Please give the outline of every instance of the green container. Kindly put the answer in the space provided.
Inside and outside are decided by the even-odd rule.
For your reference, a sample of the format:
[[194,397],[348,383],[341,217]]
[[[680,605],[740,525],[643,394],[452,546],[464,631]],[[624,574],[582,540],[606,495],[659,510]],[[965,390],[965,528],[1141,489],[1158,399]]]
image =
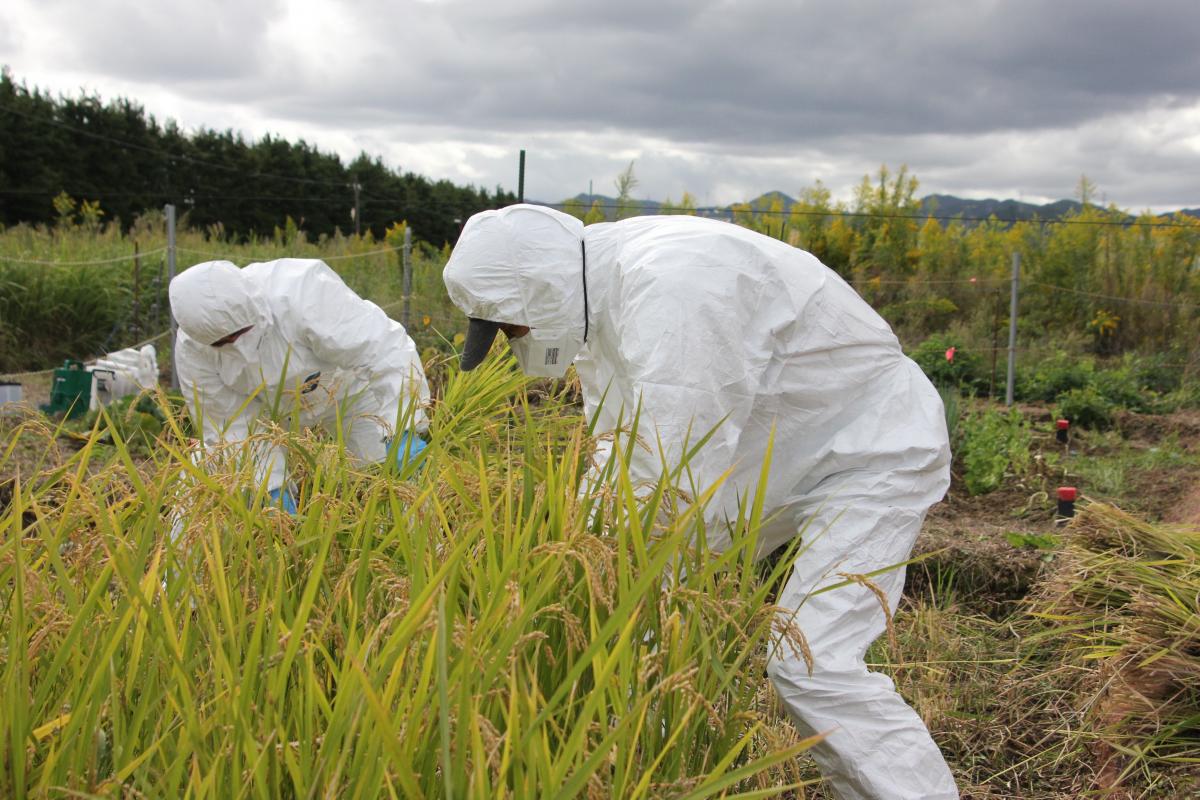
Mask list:
[[48,415],[64,415],[68,420],[80,416],[87,412],[90,404],[92,377],[91,373],[85,370],[82,362],[67,359],[61,368],[55,370],[49,403],[39,408]]

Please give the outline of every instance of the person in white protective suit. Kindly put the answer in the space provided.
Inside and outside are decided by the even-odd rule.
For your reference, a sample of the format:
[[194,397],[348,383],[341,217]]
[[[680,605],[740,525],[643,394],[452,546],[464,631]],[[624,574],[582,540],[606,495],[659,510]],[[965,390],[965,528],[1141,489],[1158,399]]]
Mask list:
[[[801,534],[803,545],[779,600],[808,638],[814,663],[811,672],[790,646],[775,647],[767,671],[796,726],[805,734],[829,733],[812,751],[829,784],[841,798],[957,798],[953,776],[919,716],[903,700],[888,677],[867,670],[864,653],[887,625],[878,597],[866,587],[855,583],[814,595],[812,591],[907,561],[926,512],[948,488],[950,455],[941,399],[919,368],[905,356],[888,325],[840,277],[807,252],[726,222],[685,216],[643,217],[589,226],[544,206],[518,205],[474,215],[465,226],[443,274],[450,298],[470,319],[461,365],[470,370],[485,356],[498,330],[504,331],[523,371],[531,375],[560,376],[574,362],[589,418],[598,415],[596,432],[613,431],[640,406],[645,441],[660,440],[676,462],[689,436],[693,443],[715,427],[715,434],[689,464],[699,486],[707,487],[732,470],[706,510],[711,546],[727,546],[740,497],[754,496],[769,440],[774,436],[765,507],[771,519],[761,532],[761,556]],[[903,589],[902,567],[872,577],[895,610]],[[661,472],[660,454],[634,449],[633,477],[652,479]]]
[[[390,319],[378,306],[357,296],[324,262],[313,259],[281,259],[239,268],[226,260],[196,264],[173,279],[169,287],[170,306],[180,329],[176,348],[177,375],[191,414],[207,443],[245,441],[255,420],[266,413],[279,395],[278,406],[282,412],[297,410],[301,427],[332,426],[341,420],[347,451],[365,462],[382,462],[387,456],[397,421],[408,424],[395,445],[399,463],[415,458],[426,444],[419,434],[428,427],[423,407],[429,402],[429,390],[415,344],[400,324]],[[256,479],[265,482],[272,499],[294,513],[296,504],[285,484],[285,459],[278,447],[255,449]]]

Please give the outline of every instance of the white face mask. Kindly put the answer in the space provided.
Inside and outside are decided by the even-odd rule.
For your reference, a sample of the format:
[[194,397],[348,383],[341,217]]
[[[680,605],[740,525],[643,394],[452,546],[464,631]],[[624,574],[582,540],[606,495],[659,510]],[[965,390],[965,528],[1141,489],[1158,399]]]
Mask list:
[[583,340],[576,335],[569,333],[541,332],[532,330],[523,336],[509,340],[509,344],[523,372],[529,376],[559,378],[564,376],[567,369],[583,346]]
[[262,331],[256,326],[234,341],[219,348],[218,371],[225,383],[232,386],[247,368],[258,364],[260,359],[258,351],[262,340]]
[[258,350],[262,337],[261,333],[253,329],[225,347],[235,352],[248,363],[255,363],[258,359]]

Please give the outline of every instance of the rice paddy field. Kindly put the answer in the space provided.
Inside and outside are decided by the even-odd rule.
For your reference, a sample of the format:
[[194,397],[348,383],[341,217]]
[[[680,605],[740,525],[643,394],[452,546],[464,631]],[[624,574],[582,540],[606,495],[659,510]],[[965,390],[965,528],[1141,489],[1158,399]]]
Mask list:
[[683,547],[697,527],[695,511],[666,515],[670,497],[638,502],[619,468],[601,490],[579,494],[587,459],[587,434],[552,395],[532,406],[509,362],[451,379],[443,387],[427,457],[414,475],[352,465],[337,443],[270,429],[258,435],[287,442],[301,489],[297,518],[266,508],[244,460],[229,452],[192,463],[180,419],[173,416],[147,457],[136,457],[111,426],[105,445],[99,427],[60,453],[54,430],[32,416],[6,430],[4,466],[15,473],[4,498],[4,791],[11,796],[81,792],[98,795],[415,797],[570,796],[757,796],[762,788],[799,784],[795,756],[806,747],[772,715],[761,677],[766,648],[776,626],[769,590],[742,546],[718,558]]
[[[0,797],[826,798],[803,741],[781,714],[763,669],[770,647],[803,647],[803,633],[783,623],[772,602],[794,552],[751,561],[761,509],[748,497],[733,549],[719,555],[703,549],[705,486],[685,497],[670,491],[670,474],[651,485],[632,485],[621,456],[634,440],[619,441],[612,464],[592,464],[596,436],[581,416],[577,383],[525,379],[508,357],[494,357],[471,374],[457,371],[453,350],[462,325],[438,296],[438,250],[418,252],[411,323],[434,390],[429,447],[419,467],[400,471],[352,463],[338,441],[317,433],[264,422],[254,436],[286,445],[299,495],[295,518],[268,506],[242,448],[197,451],[186,415],[165,390],[70,424],[49,419],[26,404],[0,413]],[[906,600],[869,657],[925,719],[967,798],[1187,798],[1200,793],[1200,411],[1189,401],[1109,408],[1103,424],[1075,427],[1067,445],[1053,434],[1061,404],[1029,401],[1012,411],[953,390],[945,395],[956,455],[951,493],[931,511],[908,573]],[[237,264],[272,255],[347,255],[337,266],[351,285],[396,315],[402,294],[396,254],[360,241],[291,246],[251,242],[229,252]],[[1067,525],[1056,519],[1053,491],[1064,484],[1080,488],[1079,514]],[[198,235],[179,244],[197,262],[212,248]],[[44,399],[44,383],[25,378],[27,400]],[[121,345],[151,329],[114,333]],[[85,258],[107,257],[101,239]]]

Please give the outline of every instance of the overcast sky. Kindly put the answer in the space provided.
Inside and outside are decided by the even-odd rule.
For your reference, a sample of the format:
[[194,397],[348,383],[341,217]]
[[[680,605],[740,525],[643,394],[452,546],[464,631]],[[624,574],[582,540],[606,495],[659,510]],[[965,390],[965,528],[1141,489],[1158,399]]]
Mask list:
[[691,192],[701,204],[725,204],[775,189],[794,194],[820,180],[843,200],[867,172],[907,164],[925,193],[1047,201],[1071,196],[1084,173],[1107,201],[1133,211],[1200,207],[1200,1],[1010,0],[949,2],[752,0],[292,0],[196,0],[184,4],[141,0],[3,0],[0,4],[0,62],[27,85],[78,96],[80,91],[135,99],[159,119],[173,118],[187,129],[231,128],[253,138],[269,133],[302,139],[349,159],[364,150],[394,167],[461,183],[516,190],[518,150],[527,150],[526,197],[553,202],[589,189],[615,195],[614,178],[632,159],[640,183],[634,195],[659,200]]

